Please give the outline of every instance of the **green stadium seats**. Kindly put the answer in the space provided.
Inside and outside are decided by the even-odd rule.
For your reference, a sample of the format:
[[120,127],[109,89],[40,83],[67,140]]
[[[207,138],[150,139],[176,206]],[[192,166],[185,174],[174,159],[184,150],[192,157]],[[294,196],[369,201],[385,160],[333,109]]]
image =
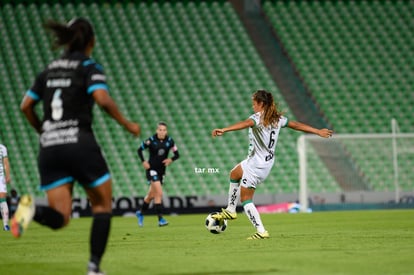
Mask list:
[[[20,190],[43,196],[37,189],[39,179],[36,168],[37,137],[19,113],[19,104],[23,94],[44,65],[59,54],[48,49],[49,38],[40,26],[46,19],[68,20],[76,16],[85,16],[93,21],[98,41],[92,56],[105,67],[111,94],[125,114],[141,124],[142,136],[136,140],[126,133],[100,110],[94,110],[95,119],[94,128],[113,174],[114,194],[143,196],[147,189],[144,172],[135,152],[143,139],[153,134],[157,121],[164,120],[169,124],[169,131],[175,140],[181,153],[181,159],[168,168],[166,186],[169,195],[210,194],[226,194],[230,169],[247,155],[247,133],[231,133],[220,139],[210,139],[211,130],[246,118],[251,112],[250,94],[255,90],[263,87],[271,91],[289,117],[294,119],[231,5],[225,1],[197,1],[134,2],[121,4],[97,2],[55,2],[40,4],[18,5],[1,5],[0,28],[1,53],[0,82],[8,94],[0,94],[0,104],[6,108],[7,116],[2,115],[8,122],[5,141],[10,146],[12,167],[16,167],[13,177]],[[351,80],[358,74],[367,74],[357,60],[350,58],[341,59],[344,53],[359,52],[355,42],[361,37],[359,29],[346,26],[347,19],[359,23],[364,17],[357,12],[356,20],[345,4],[323,6],[317,2],[312,7],[304,2],[296,3],[279,1],[274,4],[265,2],[266,11],[272,19],[269,9],[277,9],[279,17],[273,19],[277,24],[277,31],[291,55],[311,90],[317,87],[324,90],[315,95],[326,115],[338,124],[339,129],[354,130],[338,112],[339,107],[332,102],[357,98],[353,103],[364,101],[355,95],[360,92]],[[299,134],[285,129],[278,147],[277,167],[257,193],[297,193],[298,167],[296,140]],[[343,21],[326,28],[333,21],[325,18],[322,26],[313,14],[329,12],[340,15]],[[220,173],[215,175],[195,175],[195,166],[219,168]],[[402,78],[398,83],[405,89],[412,87],[412,81],[403,81],[411,75],[397,72],[393,76]],[[321,65],[314,59],[317,53],[336,58]],[[412,17],[398,4],[396,15],[403,13],[402,20],[409,21]],[[374,68],[379,68],[377,55],[373,55],[365,62]],[[395,27],[402,34],[410,34],[410,29]],[[76,187],[75,195],[85,196],[83,191]],[[411,69],[412,60],[400,64]],[[348,70],[346,66],[355,66],[358,73]],[[342,36],[348,37],[349,43],[339,41]],[[410,59],[410,54],[401,54],[401,59]],[[387,37],[391,30],[385,28],[383,37]],[[378,11],[370,11],[370,18],[374,18]],[[352,88],[354,95],[343,97]],[[329,184],[319,188],[334,189]],[[338,93],[324,95],[327,90]],[[370,42],[363,45],[370,51]],[[337,34],[333,27],[341,27]],[[378,86],[390,87],[380,82]],[[392,47],[388,42],[383,47]],[[394,46],[401,50],[405,46]],[[381,5],[375,9],[383,10]],[[320,31],[317,37],[314,31]]]
[[[414,125],[410,119],[414,102],[412,97],[413,81],[412,19],[414,15],[413,1],[289,1],[264,1],[263,8],[266,15],[306,85],[337,133],[370,133],[389,132],[391,118],[396,118],[403,132],[414,132]],[[394,190],[394,186],[384,183],[393,181],[376,171],[368,170],[367,176],[372,178],[373,188],[380,190]],[[405,190],[411,190],[413,184],[404,185]],[[381,166],[383,162],[378,158],[378,165]],[[362,153],[353,157],[364,157]]]

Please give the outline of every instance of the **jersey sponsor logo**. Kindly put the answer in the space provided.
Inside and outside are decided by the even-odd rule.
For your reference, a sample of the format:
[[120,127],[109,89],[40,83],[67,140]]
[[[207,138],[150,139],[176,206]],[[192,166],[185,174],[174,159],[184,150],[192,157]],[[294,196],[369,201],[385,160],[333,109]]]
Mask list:
[[51,88],[58,87],[70,87],[71,85],[71,79],[69,78],[60,78],[58,79],[51,79],[47,80],[46,85],[46,86]]
[[42,133],[40,140],[40,142],[43,148],[51,146],[67,144],[76,143],[78,142],[78,139],[79,127],[69,127],[71,128],[66,128]]
[[96,81],[106,81],[106,76],[102,74],[94,74],[91,76],[91,80]]
[[60,59],[54,61],[48,65],[48,69],[55,69],[59,68],[68,69],[73,69],[77,68],[80,62],[80,61],[64,59]]
[[265,160],[266,162],[272,160],[274,157],[274,152],[270,150],[269,150],[268,154],[269,152],[269,154],[265,156]]
[[79,129],[78,124],[79,124],[78,120],[56,121],[58,122],[47,120],[43,124],[42,128],[44,131],[40,138],[40,142],[43,148],[51,146],[76,143],[78,142],[78,137]]
[[165,154],[165,149],[161,148],[158,150],[158,155],[161,156]]
[[47,120],[43,123],[42,128],[44,132],[52,131],[56,129],[62,128],[73,127],[78,126],[79,122],[78,120],[74,119],[70,120],[67,120],[54,122],[54,121]]

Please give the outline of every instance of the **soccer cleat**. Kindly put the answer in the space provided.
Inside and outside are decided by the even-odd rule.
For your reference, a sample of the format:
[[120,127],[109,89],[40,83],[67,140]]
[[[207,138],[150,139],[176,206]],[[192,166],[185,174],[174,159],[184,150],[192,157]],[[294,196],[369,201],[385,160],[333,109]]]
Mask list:
[[266,231],[262,233],[257,232],[251,236],[246,239],[248,240],[264,239],[268,239],[270,236],[268,232],[269,231]]
[[106,274],[101,271],[88,271],[87,275],[104,275]]
[[105,275],[105,273],[100,270],[95,263],[91,262],[89,262],[88,265],[88,270],[87,275]]
[[21,197],[18,207],[12,219],[11,220],[11,232],[15,238],[19,238],[27,228],[29,224],[32,220],[35,213],[35,208],[34,201],[32,197],[28,195],[25,195]]
[[168,224],[168,223],[164,218],[160,218],[158,224],[160,227],[165,226],[169,225]]
[[143,213],[142,215],[141,211],[136,211],[136,216],[138,220],[138,224],[141,228],[143,226],[143,222],[144,218]]
[[10,231],[10,229],[9,225],[4,225],[3,230],[6,231]]
[[222,211],[217,213],[218,214],[213,214],[212,217],[213,218],[217,220],[225,220],[223,219],[232,220],[237,219],[237,213],[235,212],[233,213],[229,211],[226,209],[222,208]]

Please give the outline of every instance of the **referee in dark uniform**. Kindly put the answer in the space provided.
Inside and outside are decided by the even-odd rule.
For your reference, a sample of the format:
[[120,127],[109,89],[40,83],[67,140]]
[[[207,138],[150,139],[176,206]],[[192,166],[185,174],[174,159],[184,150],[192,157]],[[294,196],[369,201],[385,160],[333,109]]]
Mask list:
[[[156,132],[153,136],[142,142],[141,146],[138,149],[138,154],[146,171],[146,175],[149,186],[149,190],[145,197],[141,209],[136,212],[139,226],[143,226],[144,213],[147,211],[152,200],[154,200],[154,206],[156,213],[158,216],[158,226],[165,226],[169,223],[162,217],[162,199],[163,193],[162,186],[165,173],[166,167],[179,158],[179,153],[173,139],[167,135],[167,124],[163,122],[159,122],[157,126]],[[149,161],[145,160],[143,153],[144,149],[149,149]],[[171,149],[174,155],[169,159],[168,156]]]
[[[21,109],[31,125],[40,134],[40,146],[38,164],[41,181],[41,189],[47,192],[49,206],[35,206],[33,198],[27,195],[21,197],[18,208],[12,220],[12,234],[19,238],[32,219],[41,224],[57,230],[67,225],[70,219],[72,208],[72,195],[73,185],[75,181],[82,185],[90,201],[93,217],[90,236],[90,259],[88,265],[88,274],[95,275],[103,274],[100,270],[100,262],[105,250],[109,234],[112,209],[112,182],[108,167],[92,130],[92,110],[95,102],[129,132],[136,136],[140,133],[139,125],[126,119],[110,96],[103,68],[90,57],[95,44],[95,36],[93,28],[89,21],[83,18],[77,18],[66,24],[50,21],[44,27],[54,35],[55,48],[64,47],[63,55],[49,64],[37,77],[33,85],[27,92],[21,104]],[[43,101],[43,118],[40,119],[34,109],[36,104]]]

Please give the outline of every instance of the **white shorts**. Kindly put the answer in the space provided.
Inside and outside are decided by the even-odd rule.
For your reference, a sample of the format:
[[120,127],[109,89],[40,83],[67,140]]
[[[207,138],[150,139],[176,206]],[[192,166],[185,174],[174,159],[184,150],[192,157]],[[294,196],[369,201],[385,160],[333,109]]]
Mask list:
[[243,174],[242,179],[240,185],[246,188],[253,188],[255,189],[257,185],[265,180],[269,174],[271,170],[273,163],[270,164],[272,165],[261,166],[263,165],[257,165],[257,164],[254,159],[246,159],[241,162],[241,166],[243,171]]
[[7,189],[6,182],[5,178],[2,176],[0,176],[0,193],[7,193]]

